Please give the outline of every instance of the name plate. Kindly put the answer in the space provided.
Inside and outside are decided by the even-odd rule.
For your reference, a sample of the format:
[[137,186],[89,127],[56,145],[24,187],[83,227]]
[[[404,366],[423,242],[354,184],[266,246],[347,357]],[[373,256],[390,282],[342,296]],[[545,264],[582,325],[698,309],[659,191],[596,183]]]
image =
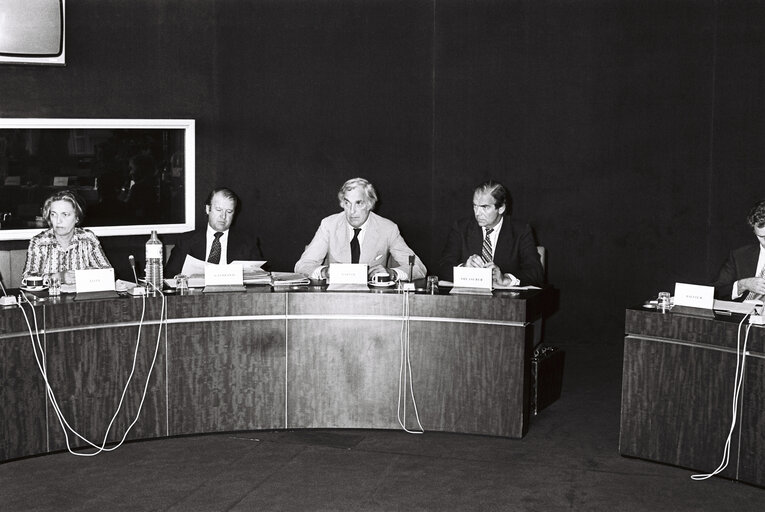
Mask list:
[[367,284],[367,278],[368,268],[367,264],[344,264],[334,263],[329,265],[329,284]]
[[56,187],[63,187],[68,186],[69,178],[66,176],[55,176],[53,179],[53,186]]
[[242,286],[243,284],[243,268],[241,264],[218,265],[207,263],[205,266],[205,286],[229,285]]
[[115,287],[114,268],[106,268],[104,269],[75,270],[75,289],[76,293],[83,293],[103,291],[114,291]]
[[19,176],[9,176],[5,178],[4,185],[7,186],[19,186],[21,183],[21,177]]
[[492,268],[453,267],[454,277],[453,283],[454,287],[459,287],[478,288],[492,290]]
[[697,285],[682,283],[676,283],[674,295],[674,306],[681,306],[692,307],[712,310],[714,305],[714,287],[710,286]]

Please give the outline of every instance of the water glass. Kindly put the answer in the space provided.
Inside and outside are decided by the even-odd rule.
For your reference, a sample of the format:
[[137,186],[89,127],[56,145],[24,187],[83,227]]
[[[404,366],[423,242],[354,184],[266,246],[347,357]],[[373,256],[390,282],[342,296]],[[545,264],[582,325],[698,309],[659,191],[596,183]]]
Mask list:
[[438,276],[428,276],[426,283],[426,292],[430,294],[438,294]]
[[60,277],[58,273],[53,273],[48,275],[48,284],[49,288],[48,293],[50,297],[55,297],[60,296],[61,292],[61,286]]
[[186,275],[180,274],[175,276],[176,286],[177,291],[182,295],[188,293],[189,288],[188,285],[188,278]]
[[667,311],[670,307],[670,292],[659,292],[657,300],[657,309],[661,310],[662,312]]

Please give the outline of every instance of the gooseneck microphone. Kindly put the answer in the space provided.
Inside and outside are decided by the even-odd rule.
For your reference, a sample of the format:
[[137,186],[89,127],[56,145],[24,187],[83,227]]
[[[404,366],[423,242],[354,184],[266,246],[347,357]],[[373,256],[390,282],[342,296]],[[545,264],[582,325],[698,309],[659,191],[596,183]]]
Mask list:
[[142,295],[146,295],[146,289],[138,284],[138,280],[136,270],[135,257],[131,254],[129,257],[129,261],[134,277],[136,286],[128,290],[128,293],[135,296]]
[[415,255],[413,254],[408,256],[409,270],[409,282],[414,282],[413,275],[413,267],[415,259]]
[[129,256],[129,261],[132,271],[134,275],[136,285],[138,285],[138,277],[137,279],[135,260],[134,256],[132,254],[130,255]]

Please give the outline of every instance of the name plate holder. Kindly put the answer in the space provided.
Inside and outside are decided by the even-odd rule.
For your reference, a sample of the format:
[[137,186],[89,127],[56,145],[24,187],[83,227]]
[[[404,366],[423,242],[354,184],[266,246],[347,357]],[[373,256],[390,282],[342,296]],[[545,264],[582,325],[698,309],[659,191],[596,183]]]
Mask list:
[[77,294],[93,292],[110,291],[115,291],[115,285],[114,272],[113,268],[107,268],[103,269],[75,270],[75,291]]
[[217,264],[205,263],[205,287],[203,291],[207,292],[216,291],[226,291],[241,290],[245,289],[243,278],[243,268],[241,264]]
[[714,317],[714,287],[710,286],[696,285],[684,283],[676,283],[674,295],[674,304],[672,308],[672,312],[679,313],[684,313],[697,316]]
[[454,278],[451,293],[454,293],[491,295],[492,291],[492,268],[454,267],[453,272]]
[[75,295],[74,300],[103,299],[118,297],[115,287],[114,268],[106,268],[104,269],[97,269],[75,270]]
[[334,263],[329,265],[329,282],[328,291],[340,291],[367,290],[368,274],[368,268],[367,264],[348,264]]

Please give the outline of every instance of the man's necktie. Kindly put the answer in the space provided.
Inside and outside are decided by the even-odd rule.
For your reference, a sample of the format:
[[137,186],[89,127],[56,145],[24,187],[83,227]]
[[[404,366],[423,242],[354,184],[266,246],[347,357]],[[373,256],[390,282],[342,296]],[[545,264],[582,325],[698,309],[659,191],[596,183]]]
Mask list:
[[351,255],[351,263],[359,263],[360,253],[360,246],[358,238],[358,235],[362,228],[354,228],[354,235],[350,243]]
[[[763,297],[763,295],[750,291],[745,298],[745,300],[761,300]],[[756,277],[761,278],[765,278],[765,266],[763,266],[763,267],[759,273]]]
[[492,245],[491,241],[490,236],[494,229],[490,228],[486,230],[485,237],[483,241],[482,252],[482,257],[486,263],[492,261]]
[[214,239],[212,243],[210,253],[207,262],[218,264],[220,263],[221,253],[221,244],[220,239],[223,234],[222,232],[216,232],[214,235]]

